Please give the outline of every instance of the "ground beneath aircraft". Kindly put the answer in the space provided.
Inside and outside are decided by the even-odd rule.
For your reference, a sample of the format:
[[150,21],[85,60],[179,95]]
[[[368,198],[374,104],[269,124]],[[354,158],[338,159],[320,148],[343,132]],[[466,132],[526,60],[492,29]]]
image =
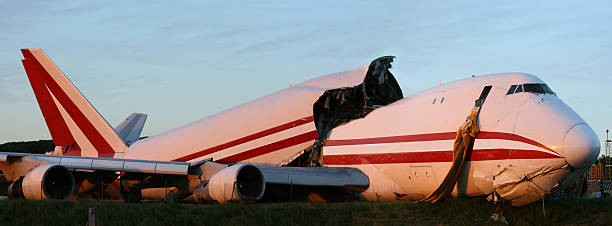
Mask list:
[[[444,225],[501,224],[489,218],[495,211],[495,206],[485,200],[479,199],[448,200],[438,204],[399,202],[381,202],[377,203],[365,202],[335,203],[285,203],[253,204],[243,203],[220,205],[216,204],[200,205],[173,203],[150,203],[128,204],[116,201],[48,201],[4,200],[0,201],[0,222],[4,225],[84,225],[88,219],[88,208],[95,207],[97,212],[96,221],[98,225],[229,225],[374,225],[440,224]],[[590,199],[563,198],[554,200],[545,200],[544,210],[540,201],[520,208],[505,206],[503,214],[510,224],[525,225],[556,225],[579,224],[612,225],[612,215],[609,211],[612,204],[612,198]]]

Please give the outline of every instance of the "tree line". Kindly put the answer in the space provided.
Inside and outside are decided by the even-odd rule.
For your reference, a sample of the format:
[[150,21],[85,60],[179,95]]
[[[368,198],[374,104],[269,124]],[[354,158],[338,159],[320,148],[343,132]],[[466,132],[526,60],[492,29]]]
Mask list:
[[11,142],[0,144],[0,152],[11,152],[30,153],[43,154],[46,152],[54,150],[55,146],[52,140],[39,140],[37,141]]

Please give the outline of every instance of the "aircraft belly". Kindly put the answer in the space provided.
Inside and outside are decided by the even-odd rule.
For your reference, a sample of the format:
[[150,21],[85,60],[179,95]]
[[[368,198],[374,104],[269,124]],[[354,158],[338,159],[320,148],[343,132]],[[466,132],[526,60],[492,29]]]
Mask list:
[[[480,196],[492,194],[494,191],[502,197],[516,206],[524,205],[540,199],[557,187],[568,175],[570,171],[562,159],[505,159],[501,160],[477,161],[466,162],[466,169],[462,173],[451,196]],[[417,201],[423,199],[439,186],[441,180],[446,174],[450,166],[450,162],[434,162],[430,163],[363,164],[359,165],[338,165],[344,167],[354,167],[362,170],[370,179],[370,187],[361,194],[370,201],[412,200]],[[544,165],[548,167],[531,167]]]
[[368,176],[370,181],[370,185],[366,191],[362,192],[363,197],[370,201],[389,201],[398,200],[402,198],[401,194],[406,194],[405,190],[381,171],[381,168],[385,168],[385,166],[373,165],[361,165],[357,166],[345,166],[348,167],[354,167],[359,169],[363,171]]
[[[437,187],[440,181],[439,177],[443,177],[443,175],[437,174],[433,164],[429,163],[420,163],[418,164],[398,164],[387,167],[383,172],[395,181],[400,186],[404,188],[405,194],[408,199],[417,200],[423,199]],[[445,164],[446,168],[451,165]]]

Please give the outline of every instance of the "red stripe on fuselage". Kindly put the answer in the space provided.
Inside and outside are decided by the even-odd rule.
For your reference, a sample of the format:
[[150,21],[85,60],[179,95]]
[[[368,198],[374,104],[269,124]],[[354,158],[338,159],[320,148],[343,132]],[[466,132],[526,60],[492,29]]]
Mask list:
[[271,128],[234,140],[230,141],[226,143],[216,146],[197,152],[188,155],[174,160],[172,161],[179,161],[183,162],[188,161],[207,155],[235,146],[254,140],[273,134],[299,126],[314,121],[313,116],[310,116],[300,119],[287,123]]
[[229,156],[218,160],[215,162],[224,163],[232,163],[241,161],[252,158],[279,150],[299,144],[314,140],[318,135],[317,131],[312,131],[307,133],[299,135],[289,138],[272,143],[256,148]]
[[[429,152],[415,152],[393,153],[367,154],[328,155],[323,155],[323,161],[325,165],[350,165],[373,164],[415,163],[448,162],[452,162],[453,158],[453,151],[431,151]],[[514,159],[536,159],[557,158],[561,158],[561,157],[551,154],[535,150],[507,149],[476,149],[468,156],[469,161],[484,161],[491,160]]]
[[369,144],[392,143],[414,142],[425,141],[448,140],[453,140],[456,136],[456,132],[445,132],[443,133],[420,134],[410,135],[394,136],[386,137],[364,138],[355,139],[339,140],[328,140],[325,142],[325,146],[337,146],[354,145]]
[[[326,141],[325,146],[338,146],[357,145],[370,144],[393,143],[418,142],[425,141],[455,140],[456,132],[445,132],[443,133],[420,134],[384,137],[365,138],[341,140],[330,140]],[[496,139],[516,141],[536,146],[558,154],[557,152],[538,142],[515,134],[500,132],[493,132],[481,131],[475,139]]]
[[477,137],[475,138],[480,139],[499,139],[517,141],[528,144],[536,146],[547,150],[558,154],[560,154],[546,146],[534,140],[515,134],[500,132],[495,132],[481,131]]
[[[326,163],[339,165],[333,161],[339,161],[343,164],[360,164],[364,159],[372,162],[381,162],[379,163],[366,163],[371,164],[393,163],[397,161],[401,163],[406,162],[443,162],[452,160],[452,151],[439,151],[435,152],[421,152],[399,153],[375,154],[335,155],[328,155],[324,157]],[[371,144],[413,142],[447,140],[455,140],[456,132],[445,132],[441,133],[422,134],[384,137],[354,139],[346,140],[328,140],[324,146],[338,146]],[[311,140],[315,139],[318,136],[316,130],[308,133],[289,138],[256,148],[235,154],[218,160],[221,163],[230,163],[237,162],[252,158]],[[187,161],[210,154],[288,129],[314,121],[312,116],[311,116],[275,127],[192,154],[173,160],[174,161]],[[558,156],[543,152],[531,150],[507,149],[481,149],[470,159],[474,161],[479,161],[509,158],[560,158]],[[497,139],[517,141],[537,146],[556,153],[551,149],[533,140],[514,134],[499,132],[491,132],[481,131],[477,139]],[[414,158],[415,153],[421,157]],[[507,153],[517,153],[511,156]]]

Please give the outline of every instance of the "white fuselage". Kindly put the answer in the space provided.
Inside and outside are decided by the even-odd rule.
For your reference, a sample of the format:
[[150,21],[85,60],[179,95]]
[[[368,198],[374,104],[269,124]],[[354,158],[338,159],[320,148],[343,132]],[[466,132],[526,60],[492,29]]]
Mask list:
[[366,65],[356,69],[320,77],[298,84],[200,120],[164,133],[138,141],[132,145],[126,153],[121,153],[115,156],[125,158],[169,161],[197,161],[211,158],[217,162],[226,163],[245,162],[276,165],[281,165],[294,159],[307,148],[313,145],[314,138],[318,137],[313,119],[313,104],[326,90],[348,86],[354,86],[362,83],[369,65]]
[[[477,76],[438,86],[404,98],[397,82],[389,70],[393,57],[383,56],[357,69],[318,77],[167,132],[131,143],[118,135],[115,131],[41,49],[22,49],[24,67],[56,147],[54,154],[78,156],[59,163],[67,166],[93,170],[95,158],[113,158],[143,161],[147,160],[193,162],[210,159],[217,163],[232,164],[240,162],[278,166],[291,166],[317,165],[355,167],[366,173],[369,178],[369,188],[361,194],[369,200],[423,199],[439,187],[451,187],[441,183],[452,165],[455,133],[475,107],[479,108],[479,132],[455,185],[453,178],[454,195],[498,195],[516,205],[523,205],[539,199],[555,189],[574,182],[584,169],[594,162],[600,148],[598,138],[586,122],[556,96],[543,81],[532,75],[521,73],[511,73]],[[15,167],[11,164],[4,164],[4,172],[10,171],[13,179],[23,176],[31,169],[32,164],[15,164],[23,167]],[[140,172],[158,172],[157,163],[144,163],[135,168],[128,164],[127,168]],[[109,168],[104,162],[109,160],[100,160],[103,164],[97,170],[126,171],[125,162]],[[12,152],[0,156],[5,161]],[[75,162],[85,162],[77,166]]]
[[[421,199],[428,195],[439,186],[451,166],[453,155],[452,149],[456,131],[469,114],[484,87],[491,85],[492,89],[485,101],[479,117],[481,134],[477,138],[467,166],[459,180],[453,195],[486,195],[494,192],[518,206],[537,200],[566,181],[573,181],[580,172],[573,168],[584,168],[583,162],[590,162],[598,153],[599,143],[591,128],[569,107],[554,94],[522,92],[506,95],[511,85],[545,83],[533,75],[518,73],[507,73],[473,77],[431,88],[375,110],[364,118],[355,120],[333,129],[323,149],[323,163],[327,166],[345,166],[359,168],[370,177],[370,188],[362,194],[369,200]],[[136,142],[125,154],[124,158],[182,161],[194,161],[210,158],[221,163],[244,162],[264,164],[283,165],[294,159],[318,137],[312,117],[312,103],[326,90],[338,86],[331,81],[316,79],[278,92],[163,134]],[[364,73],[367,67],[344,73]],[[577,136],[581,139],[567,138],[568,134]],[[354,84],[358,84],[359,79],[355,79]]]
[[[370,200],[423,199],[439,186],[449,170],[453,157],[453,147],[456,131],[469,114],[484,87],[491,85],[492,89],[483,105],[479,118],[481,133],[476,139],[467,167],[460,178],[453,194],[474,196],[491,194],[495,191],[503,198],[512,201],[514,205],[521,205],[537,200],[565,181],[572,171],[580,176],[580,171],[571,170],[567,162],[574,163],[574,167],[584,167],[581,162],[592,162],[599,151],[599,143],[591,128],[572,110],[554,94],[539,94],[527,92],[507,94],[511,85],[526,84],[545,84],[535,76],[519,73],[473,77],[426,90],[372,112],[365,118],[353,121],[333,130],[324,149],[324,164],[328,166],[347,166],[360,168],[371,177],[371,186],[363,195]],[[569,136],[581,136],[587,139],[584,144],[576,144]],[[573,155],[574,160],[565,158],[575,152],[584,152]]]

